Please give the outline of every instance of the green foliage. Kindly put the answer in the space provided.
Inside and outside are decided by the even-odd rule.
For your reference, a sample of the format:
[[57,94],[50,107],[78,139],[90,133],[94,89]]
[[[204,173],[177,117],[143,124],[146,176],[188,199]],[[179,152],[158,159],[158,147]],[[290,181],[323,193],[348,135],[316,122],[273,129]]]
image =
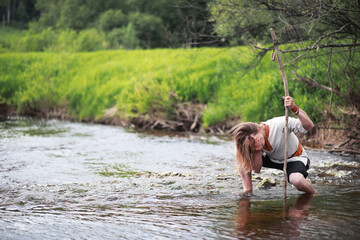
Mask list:
[[15,49],[21,51],[27,52],[28,51],[43,51],[54,43],[54,32],[49,28],[48,28],[38,33],[35,33],[31,31],[27,31],[23,38],[20,38],[18,42],[15,43]]
[[[117,107],[120,117],[137,117],[141,115],[152,117],[165,117],[170,120],[175,114],[176,106],[185,101],[207,104],[201,120],[205,127],[226,121],[228,118],[239,117],[244,121],[262,121],[272,117],[283,115],[284,111],[282,96],[284,95],[283,85],[277,64],[269,60],[269,56],[265,56],[257,68],[245,72],[243,67],[248,65],[254,54],[250,48],[244,47],[229,48],[174,49],[101,51],[88,53],[0,53],[0,101],[17,107],[18,111],[23,113],[38,111],[46,112],[54,108],[66,108],[68,113],[76,119],[95,119],[103,114],[106,109]],[[295,81],[292,74],[288,73],[290,93],[298,105],[308,113],[315,122],[322,120],[324,108],[330,103],[330,92],[306,88],[303,83]],[[318,65],[302,63],[299,71],[308,73],[315,79],[326,82],[326,68],[319,61]],[[344,101],[334,95],[332,103],[335,106],[344,106]],[[352,69],[358,69],[360,64],[354,60]],[[334,54],[334,69],[339,67]],[[359,74],[354,72],[354,78]]]
[[101,30],[108,32],[114,29],[120,28],[127,25],[127,20],[126,15],[123,14],[122,10],[114,10],[112,9],[102,13],[99,17],[97,21],[98,22],[97,24]]
[[207,108],[204,114],[203,115],[202,119],[204,123],[204,127],[208,127],[212,125],[214,125],[218,123],[222,123],[226,121],[226,119],[229,114],[226,109],[227,108],[223,108],[223,106],[219,104],[212,104],[210,103],[207,107]]
[[12,0],[0,0],[0,11],[1,21],[5,20],[5,24],[19,27],[21,28],[26,27],[27,23],[32,20],[39,17],[39,12],[36,11],[35,6],[37,0],[22,0],[18,1]]
[[68,29],[57,32],[56,37],[56,38],[53,45],[49,46],[46,50],[52,52],[76,52],[78,48],[77,44],[78,34],[73,30]]
[[144,48],[173,47],[178,47],[189,43],[188,38],[191,38],[190,42],[200,34],[206,36],[213,36],[213,31],[211,23],[206,20],[209,13],[207,9],[207,1],[194,1],[190,2],[185,0],[159,0],[155,1],[133,0],[108,0],[104,1],[92,0],[38,0],[35,7],[42,13],[38,21],[41,27],[51,27],[54,29],[70,29],[78,32],[90,28],[96,28],[101,31],[108,33],[118,29],[125,28],[130,22],[135,30],[140,46]]
[[29,30],[20,31],[12,28],[6,28],[3,41],[0,41],[2,48],[0,48],[0,52],[40,52],[44,51],[57,52],[79,52],[103,50],[107,48],[106,36],[104,32],[97,30],[93,28],[77,32],[71,29],[55,30],[51,28],[41,28],[37,23],[32,23]]
[[132,24],[133,23],[129,23],[126,27],[118,28],[113,29],[107,36],[107,40],[109,41],[111,49],[112,48],[116,48],[135,49],[139,47],[140,47],[140,42],[138,38],[137,37],[137,33]]
[[58,20],[55,24],[60,28],[70,28],[76,30],[81,30],[87,28],[92,27],[93,19],[96,19],[100,13],[102,9],[102,1],[94,0],[63,0],[65,1],[60,0],[50,1],[53,2],[60,2],[60,6],[58,3],[57,6],[59,7],[60,15]]
[[162,26],[162,19],[154,15],[136,12],[137,13],[133,13],[129,14],[129,21],[134,27],[137,31],[139,35],[139,39],[141,39],[141,45],[145,48],[158,47],[162,45],[162,38],[165,34],[160,26]]
[[83,52],[88,51],[95,51],[103,49],[103,42],[105,38],[104,34],[103,34],[95,29],[90,29],[82,31],[78,34],[77,45],[78,46],[77,51]]
[[[336,40],[343,39],[354,42],[358,39],[360,35],[358,29],[360,21],[358,11],[360,7],[360,2],[356,0],[338,1],[318,0],[315,5],[313,1],[303,0],[289,0],[285,1],[271,0],[254,0],[250,1],[242,0],[211,0],[209,6],[211,13],[211,19],[214,23],[216,32],[221,36],[225,37],[232,43],[237,44],[248,41],[260,43],[272,43],[269,34],[269,28],[277,29],[278,33],[278,39],[281,43],[292,42],[301,42],[305,40],[318,44],[320,40],[324,43]],[[339,33],[335,36],[335,32]]]
[[[16,105],[19,112],[38,111],[46,112],[59,101],[59,96],[57,90],[60,79],[59,80],[60,71],[64,70],[63,65],[55,60],[48,57],[50,55],[37,56],[34,54],[29,54],[25,57],[20,54],[12,54],[11,59],[8,54],[6,54],[1,56],[1,63],[3,67],[1,70],[6,72],[0,79],[2,89],[0,98],[2,102],[12,105]],[[45,58],[49,60],[44,64],[43,60]],[[3,61],[7,58],[8,56],[8,61]]]
[[[259,1],[237,1],[235,2],[231,0],[213,0],[209,5],[211,13],[211,20],[215,22],[215,31],[221,36],[227,37],[232,45],[236,45],[244,43],[248,38],[265,39],[268,43],[269,36],[268,29],[269,29],[268,25],[272,20],[275,13],[271,11],[267,11],[265,7],[260,7]],[[271,26],[275,28],[275,25]]]
[[[115,49],[123,47],[127,49],[140,48],[152,48],[179,47],[192,45],[201,46],[209,46],[209,41],[214,42],[212,23],[208,21],[209,12],[207,8],[207,1],[196,1],[190,2],[186,0],[159,0],[155,1],[133,0],[108,0],[104,1],[92,0],[26,0],[26,4],[22,1],[11,1],[12,11],[11,16],[12,22],[11,27],[18,26],[25,30],[28,23],[30,29],[36,30],[27,36],[26,42],[28,46],[20,49],[14,47],[9,49],[9,45],[13,46],[16,44],[1,44],[0,51],[42,51],[49,48],[54,49],[61,49],[61,41],[55,36],[54,42],[59,43],[59,46],[50,45],[37,35],[46,29],[53,29],[57,35],[63,31],[74,31],[78,34],[89,29],[96,29],[100,32],[104,32],[106,36],[111,41],[103,43],[103,49],[111,48]],[[0,12],[5,16],[7,12],[8,0],[0,5]],[[19,45],[24,46],[19,43],[22,39],[14,39]],[[67,51],[77,47],[67,47]],[[134,44],[130,44],[132,40],[136,40]]]
[[37,0],[36,7],[40,12],[41,10],[41,16],[38,22],[41,26],[48,27],[56,27],[61,15],[61,7],[63,3],[63,1],[53,0],[52,1],[46,0]]

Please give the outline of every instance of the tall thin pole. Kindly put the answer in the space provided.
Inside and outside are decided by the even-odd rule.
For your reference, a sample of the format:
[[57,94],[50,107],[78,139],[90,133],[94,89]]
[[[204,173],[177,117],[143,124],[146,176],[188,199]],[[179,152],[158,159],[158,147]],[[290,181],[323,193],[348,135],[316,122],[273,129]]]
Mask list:
[[[289,96],[288,86],[287,82],[287,78],[285,72],[283,63],[280,54],[279,48],[279,44],[276,38],[276,36],[274,31],[271,27],[270,31],[274,46],[281,73],[282,78],[284,83],[285,96]],[[287,165],[288,145],[288,136],[289,138],[288,129],[288,122],[289,110],[286,106],[285,111],[285,123],[284,128],[285,140],[285,144],[284,165],[283,169],[284,173],[284,197],[286,200],[287,194],[286,195],[287,180]]]

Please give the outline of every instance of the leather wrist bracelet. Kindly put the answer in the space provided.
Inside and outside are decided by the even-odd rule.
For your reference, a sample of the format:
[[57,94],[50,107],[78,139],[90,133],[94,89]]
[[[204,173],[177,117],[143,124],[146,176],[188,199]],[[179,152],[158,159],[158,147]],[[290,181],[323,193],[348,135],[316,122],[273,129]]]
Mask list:
[[294,105],[290,110],[296,115],[300,114],[299,113],[299,108],[295,103]]

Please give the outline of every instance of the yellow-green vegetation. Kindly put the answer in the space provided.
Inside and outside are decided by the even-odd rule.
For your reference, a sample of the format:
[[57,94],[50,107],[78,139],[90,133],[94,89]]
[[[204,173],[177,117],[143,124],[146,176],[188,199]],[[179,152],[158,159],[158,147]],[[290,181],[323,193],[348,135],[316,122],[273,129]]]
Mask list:
[[[111,41],[107,39],[104,32],[93,28],[84,30],[78,32],[70,29],[54,30],[51,28],[41,28],[35,23],[31,23],[28,30],[22,30],[9,27],[2,28],[2,35],[0,38],[0,53],[9,52],[37,52],[41,51],[54,52],[79,52],[105,50],[111,48]],[[120,47],[124,48],[128,45],[120,46]]]
[[[245,67],[249,64],[255,53],[248,47],[228,48],[170,49],[140,50],[119,50],[77,53],[52,53],[48,52],[4,53],[0,54],[0,103],[15,106],[19,113],[38,112],[46,112],[56,109],[65,109],[72,118],[79,120],[85,119],[92,120],[102,115],[106,109],[116,107],[118,111],[118,116],[122,118],[145,116],[151,112],[161,113],[170,121],[174,116],[174,109],[180,103],[190,101],[207,105],[201,119],[204,127],[224,122],[228,119],[233,117],[240,118],[244,121],[259,121],[283,114],[283,84],[279,71],[277,63],[270,61],[270,57],[266,56],[257,68],[245,71]],[[304,85],[293,80],[289,73],[289,83],[290,95],[294,96],[297,103],[310,114],[315,121],[321,120],[323,104],[328,104],[329,93],[320,91],[308,90]],[[301,70],[310,70],[316,66],[309,64]]]

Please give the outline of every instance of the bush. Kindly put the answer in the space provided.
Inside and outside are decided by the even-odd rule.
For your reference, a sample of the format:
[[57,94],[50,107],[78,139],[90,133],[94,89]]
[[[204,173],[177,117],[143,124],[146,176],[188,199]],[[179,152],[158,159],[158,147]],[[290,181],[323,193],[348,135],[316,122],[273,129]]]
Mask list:
[[[93,28],[91,29],[84,30],[78,33],[74,30],[69,29],[57,30],[53,30],[50,28],[42,29],[36,24],[30,24],[30,30],[22,31],[12,29],[8,29],[5,32],[5,39],[0,42],[0,51],[4,52],[8,51],[23,52],[40,52],[44,51],[57,52],[78,52],[102,50],[106,48],[106,39],[104,33]],[[1,50],[2,46],[3,50]]]
[[53,45],[49,46],[46,50],[48,51],[55,52],[75,52],[78,50],[77,41],[78,35],[75,30],[66,29],[64,30],[58,31],[56,36],[56,40]]
[[84,30],[79,33],[76,42],[77,46],[77,50],[78,52],[95,51],[99,50],[104,49],[105,37],[104,33],[100,32],[95,29],[87,29],[89,30]]
[[223,107],[223,106],[215,104],[209,104],[206,109],[202,117],[203,123],[204,121],[204,126],[205,128],[218,123],[222,123],[225,122],[228,115],[228,112]]
[[106,32],[112,31],[114,29],[123,27],[127,25],[127,19],[126,17],[121,10],[109,10],[107,11],[102,13],[99,17],[97,21],[97,26],[102,30]]
[[110,47],[113,48],[117,48],[134,49],[138,48],[140,45],[139,38],[138,40],[136,31],[131,23],[129,23],[127,27],[113,29],[107,36],[107,38],[110,43]]
[[43,51],[53,44],[55,41],[55,33],[51,28],[47,28],[38,33],[33,33],[31,30],[27,31],[24,37],[20,38],[15,46],[16,50],[25,52],[42,51]]
[[150,14],[136,12],[134,13],[129,14],[129,22],[132,23],[139,35],[138,37],[141,41],[141,47],[146,48],[153,48],[159,46],[161,46],[163,40],[161,36],[165,34],[160,26],[162,26],[162,22],[161,18],[158,17]]

